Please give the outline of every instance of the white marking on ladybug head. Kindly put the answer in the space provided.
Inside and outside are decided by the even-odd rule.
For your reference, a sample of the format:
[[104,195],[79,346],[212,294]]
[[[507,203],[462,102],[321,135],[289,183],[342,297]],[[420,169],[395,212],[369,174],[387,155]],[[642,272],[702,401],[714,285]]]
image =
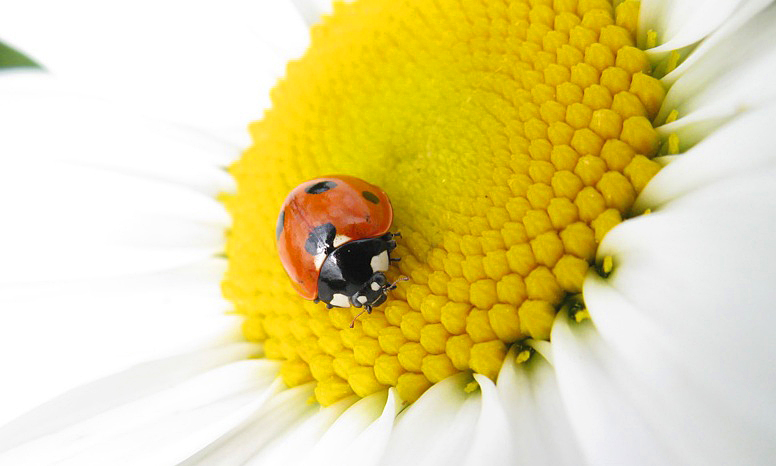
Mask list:
[[327,255],[324,251],[314,256],[314,263],[316,270],[316,271],[320,271],[321,267],[323,263],[327,257]]
[[373,272],[383,272],[388,271],[389,267],[389,257],[387,251],[384,251],[379,254],[373,257],[370,262],[371,267]]
[[351,240],[351,238],[345,235],[336,235],[333,241],[333,246],[336,248],[345,243]]
[[356,299],[362,304],[365,304],[367,301],[367,297],[365,296],[360,296]]
[[350,307],[350,302],[347,296],[340,293],[335,293],[329,303],[330,304],[337,307],[341,307],[345,308]]
[[372,282],[370,286],[370,287],[373,291],[377,291],[380,289],[380,285],[378,283],[374,282]]

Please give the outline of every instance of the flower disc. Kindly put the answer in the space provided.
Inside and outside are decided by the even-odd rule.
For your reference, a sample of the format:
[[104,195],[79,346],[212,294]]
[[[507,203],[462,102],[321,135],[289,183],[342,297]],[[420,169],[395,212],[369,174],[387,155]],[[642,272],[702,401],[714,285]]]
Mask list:
[[[316,397],[325,406],[352,394],[363,396],[393,385],[405,401],[413,401],[431,385],[457,372],[471,370],[495,379],[510,344],[525,338],[548,339],[554,316],[567,295],[579,293],[602,237],[626,216],[639,192],[660,168],[652,159],[660,143],[652,123],[664,95],[644,52],[634,46],[639,2],[627,0],[616,7],[606,0],[504,1],[474,2],[370,0],[337,6],[334,13],[312,30],[312,45],[304,57],[288,66],[287,75],[273,91],[273,108],[250,128],[254,144],[230,170],[238,182],[237,193],[223,198],[235,221],[228,235],[229,268],[222,288],[239,313],[245,315],[245,337],[264,342],[266,357],[284,360],[282,375],[289,386],[317,380]],[[393,230],[403,233],[395,255],[402,259],[388,277],[408,276],[383,307],[349,325],[357,309],[332,309],[301,300],[288,281],[274,247],[275,223],[282,200],[299,182],[330,173],[353,175],[381,187],[390,197],[395,213]]]

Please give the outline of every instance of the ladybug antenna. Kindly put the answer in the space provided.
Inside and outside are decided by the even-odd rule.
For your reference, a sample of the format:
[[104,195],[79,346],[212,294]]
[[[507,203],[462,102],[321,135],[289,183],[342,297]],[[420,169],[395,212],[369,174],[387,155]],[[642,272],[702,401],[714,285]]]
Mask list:
[[350,326],[351,329],[354,328],[355,320],[356,322],[357,318],[365,312],[371,312],[371,307],[367,305],[364,308],[361,312],[352,319]]
[[397,288],[397,283],[401,281],[409,281],[409,277],[405,276],[401,276],[395,281],[389,285],[385,286],[385,291],[388,291],[393,290]]

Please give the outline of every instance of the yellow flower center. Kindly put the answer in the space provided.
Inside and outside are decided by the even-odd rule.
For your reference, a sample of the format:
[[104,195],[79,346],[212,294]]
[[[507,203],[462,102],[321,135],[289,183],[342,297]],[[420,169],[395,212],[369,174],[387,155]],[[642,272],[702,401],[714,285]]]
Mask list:
[[[608,0],[549,0],[472,2],[367,0],[353,4],[338,4],[334,13],[312,31],[312,45],[303,58],[288,65],[287,75],[272,92],[273,108],[250,128],[254,144],[230,170],[238,182],[237,193],[223,198],[235,221],[227,242],[229,268],[223,284],[224,294],[245,318],[245,338],[264,343],[265,357],[283,360],[281,375],[289,387],[316,380],[316,399],[325,406],[352,394],[364,396],[393,385],[405,401],[415,401],[430,385],[460,371],[476,371],[495,380],[510,344],[528,338],[548,340],[554,316],[567,295],[579,293],[602,237],[628,214],[635,198],[661,166],[652,160],[661,143],[652,125],[664,95],[644,52],[634,46],[639,2],[627,0],[614,8]],[[358,309],[331,309],[303,300],[294,292],[276,254],[274,232],[280,206],[288,192],[302,181],[329,174],[355,175],[381,187],[391,198],[396,216],[392,230],[403,233],[394,255],[402,259],[388,278],[411,277],[391,293],[387,303],[349,326]]]

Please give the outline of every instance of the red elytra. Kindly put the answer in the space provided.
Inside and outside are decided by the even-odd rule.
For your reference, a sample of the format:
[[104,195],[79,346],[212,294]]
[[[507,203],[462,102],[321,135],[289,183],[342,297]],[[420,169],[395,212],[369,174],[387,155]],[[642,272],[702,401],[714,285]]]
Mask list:
[[316,255],[308,249],[310,238],[315,229],[330,223],[336,230],[337,240],[336,247],[351,241],[381,236],[389,231],[393,218],[393,211],[388,196],[378,187],[356,177],[345,175],[331,175],[303,182],[291,191],[281,207],[276,233],[278,251],[281,261],[297,292],[305,299],[314,300],[318,294],[318,280],[321,262],[316,263]]

